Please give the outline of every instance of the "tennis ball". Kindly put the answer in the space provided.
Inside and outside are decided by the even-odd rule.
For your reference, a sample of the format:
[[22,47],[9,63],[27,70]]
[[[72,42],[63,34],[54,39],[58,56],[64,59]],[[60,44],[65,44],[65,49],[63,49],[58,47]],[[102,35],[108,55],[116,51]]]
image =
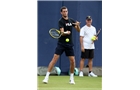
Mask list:
[[94,36],[90,39],[94,41],[95,39],[96,41],[96,36]]
[[65,41],[68,42],[69,42],[69,39],[67,37]]

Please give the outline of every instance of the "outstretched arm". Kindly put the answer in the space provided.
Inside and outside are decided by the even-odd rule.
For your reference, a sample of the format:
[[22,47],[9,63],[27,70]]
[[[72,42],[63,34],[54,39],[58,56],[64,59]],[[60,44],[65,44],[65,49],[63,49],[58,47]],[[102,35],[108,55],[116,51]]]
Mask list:
[[76,21],[76,23],[72,23],[75,25],[75,29],[79,32],[80,32],[80,22]]

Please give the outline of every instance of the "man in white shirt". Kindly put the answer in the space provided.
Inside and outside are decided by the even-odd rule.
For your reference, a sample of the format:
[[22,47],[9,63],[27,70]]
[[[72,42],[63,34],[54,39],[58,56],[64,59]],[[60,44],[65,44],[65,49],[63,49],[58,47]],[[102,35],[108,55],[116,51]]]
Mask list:
[[95,77],[97,77],[97,75],[95,75],[92,71],[92,61],[94,57],[94,50],[95,48],[94,41],[97,40],[97,36],[96,38],[93,42],[92,37],[96,35],[96,28],[95,27],[90,24],[92,24],[92,20],[91,16],[87,16],[86,19],[86,25],[81,28],[80,33],[80,38],[81,50],[81,54],[80,67],[80,71],[79,76],[82,77],[83,77],[83,70],[82,72],[84,65],[85,58],[86,59],[88,59],[89,72],[88,76]]

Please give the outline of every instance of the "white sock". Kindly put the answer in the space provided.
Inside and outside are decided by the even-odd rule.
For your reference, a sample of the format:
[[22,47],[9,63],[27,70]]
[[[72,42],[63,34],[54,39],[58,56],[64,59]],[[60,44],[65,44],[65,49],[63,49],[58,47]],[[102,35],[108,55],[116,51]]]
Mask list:
[[48,72],[47,71],[46,76],[45,78],[49,78],[50,72]]
[[70,80],[74,80],[74,73],[71,73],[70,76]]

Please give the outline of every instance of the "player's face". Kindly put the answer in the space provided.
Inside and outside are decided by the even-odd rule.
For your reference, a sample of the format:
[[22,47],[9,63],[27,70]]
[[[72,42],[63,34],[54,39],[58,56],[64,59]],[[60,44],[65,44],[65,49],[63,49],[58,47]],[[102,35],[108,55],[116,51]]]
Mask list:
[[63,17],[67,17],[68,15],[68,10],[67,9],[63,9],[61,13]]
[[92,23],[92,19],[88,20],[86,20],[86,24],[89,25],[93,24]]

